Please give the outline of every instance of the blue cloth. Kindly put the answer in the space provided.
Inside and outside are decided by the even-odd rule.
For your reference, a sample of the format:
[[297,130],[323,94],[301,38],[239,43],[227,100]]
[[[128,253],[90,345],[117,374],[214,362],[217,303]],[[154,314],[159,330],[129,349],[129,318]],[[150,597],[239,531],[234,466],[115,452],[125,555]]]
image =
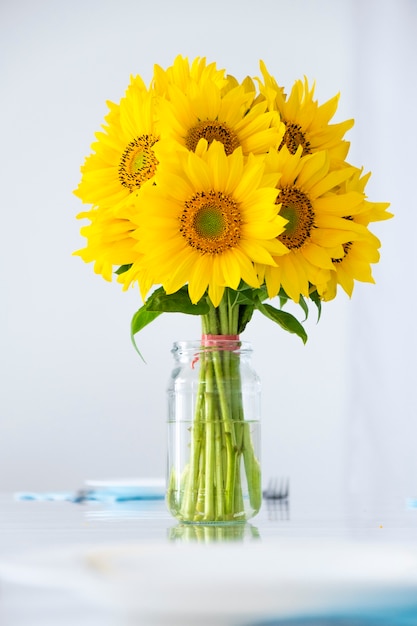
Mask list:
[[14,496],[16,500],[23,501],[66,501],[75,503],[92,502],[100,502],[109,503],[124,502],[142,500],[161,500],[165,497],[162,489],[155,487],[152,489],[138,486],[137,488],[132,487],[126,488],[84,489],[74,492],[17,492]]
[[396,608],[357,612],[339,614],[292,618],[280,618],[267,620],[247,625],[250,626],[417,626],[417,605],[401,608]]

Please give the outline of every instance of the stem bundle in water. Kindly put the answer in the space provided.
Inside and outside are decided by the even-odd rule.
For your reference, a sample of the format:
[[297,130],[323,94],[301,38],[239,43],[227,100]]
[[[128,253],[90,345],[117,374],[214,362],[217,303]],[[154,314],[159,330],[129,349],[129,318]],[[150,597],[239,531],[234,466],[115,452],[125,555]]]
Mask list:
[[[247,355],[240,342],[236,340],[219,340],[199,347],[192,360],[186,358],[176,373],[171,390],[170,422],[171,426],[171,458],[168,482],[168,503],[172,513],[181,521],[210,523],[245,521],[257,513],[261,504],[261,477],[259,457],[257,451],[259,444],[259,401],[260,387],[258,378],[249,365]],[[187,369],[187,365],[193,371],[198,370],[193,377]],[[187,436],[187,445],[181,444],[181,439]],[[179,448],[174,449],[173,441],[179,442]]]

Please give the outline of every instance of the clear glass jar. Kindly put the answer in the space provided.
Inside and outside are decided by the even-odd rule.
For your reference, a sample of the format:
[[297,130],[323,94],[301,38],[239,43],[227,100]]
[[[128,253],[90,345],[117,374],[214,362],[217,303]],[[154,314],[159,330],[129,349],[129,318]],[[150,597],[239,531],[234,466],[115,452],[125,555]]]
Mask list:
[[262,500],[260,458],[260,381],[251,364],[251,345],[237,340],[222,339],[208,342],[188,341],[174,343],[172,351],[175,361],[168,389],[168,429],[167,504],[172,515],[183,522],[202,523],[219,523],[244,522],[253,517],[259,511]]

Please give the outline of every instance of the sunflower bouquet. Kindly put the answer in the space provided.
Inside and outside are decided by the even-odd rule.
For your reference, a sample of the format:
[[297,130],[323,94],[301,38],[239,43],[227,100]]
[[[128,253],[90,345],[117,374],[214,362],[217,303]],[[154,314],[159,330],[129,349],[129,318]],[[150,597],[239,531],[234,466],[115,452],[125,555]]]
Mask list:
[[[77,215],[89,221],[81,230],[87,245],[76,253],[87,263],[94,262],[94,271],[110,282],[115,275],[125,290],[138,285],[143,304],[132,318],[131,333],[135,344],[135,335],[165,311],[201,316],[203,345],[208,355],[200,372],[198,412],[193,443],[195,455],[193,471],[169,479],[178,493],[178,512],[186,501],[188,521],[218,521],[236,519],[242,510],[238,466],[244,458],[249,495],[254,509],[259,508],[261,497],[259,464],[249,438],[244,436],[239,367],[233,360],[234,351],[222,352],[221,341],[238,341],[255,310],[306,342],[307,337],[303,324],[284,308],[288,300],[298,304],[306,318],[311,301],[320,311],[322,302],[335,298],[339,286],[351,297],[355,281],[373,282],[371,266],[379,260],[380,241],[369,229],[369,223],[389,218],[388,203],[369,202],[364,191],[370,175],[346,161],[350,144],[343,138],[354,122],[330,123],[338,106],[338,95],[320,106],[314,98],[314,90],[305,79],[296,81],[288,95],[260,61],[260,76],[239,81],[203,58],[188,61],[179,55],[166,71],[156,64],[149,88],[139,76],[133,77],[120,104],[108,103],[109,111],[82,168],[82,178],[75,194],[92,208]],[[203,393],[209,379],[217,394],[215,402],[208,402]],[[201,425],[215,421],[221,424],[216,436]],[[213,489],[198,487],[208,483],[207,476],[212,476]]]

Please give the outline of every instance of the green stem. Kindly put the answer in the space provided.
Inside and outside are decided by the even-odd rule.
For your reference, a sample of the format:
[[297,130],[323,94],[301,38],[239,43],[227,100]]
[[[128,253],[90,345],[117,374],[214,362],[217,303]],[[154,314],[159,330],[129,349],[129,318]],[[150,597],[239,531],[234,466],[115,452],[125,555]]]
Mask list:
[[262,501],[261,478],[261,470],[259,462],[256,457],[250,432],[250,425],[246,423],[242,424],[244,441],[243,450],[245,470],[248,483],[249,497],[251,505],[256,511],[260,508]]
[[198,392],[193,423],[191,427],[192,429],[190,458],[189,469],[184,487],[184,493],[181,510],[182,516],[186,519],[192,518],[197,506],[197,502],[199,491],[201,464],[201,460],[202,450],[205,444],[204,428],[202,423],[204,419],[204,408],[205,396],[203,387],[206,376],[206,360],[202,354],[200,363]]
[[215,464],[216,472],[215,470],[216,490],[216,519],[222,520],[224,515],[224,510],[225,504],[223,495],[224,493],[223,458],[222,449],[222,431],[221,422],[215,422]]
[[215,496],[214,490],[215,488],[215,426],[214,421],[215,417],[214,410],[214,385],[212,365],[209,361],[206,372],[205,414],[205,423],[204,423],[206,434],[205,478],[204,482],[205,496],[204,519],[209,520],[215,518],[214,508]]
[[[258,504],[261,497],[259,463],[255,455],[249,424],[245,423],[242,400],[242,385],[240,371],[240,355],[232,351],[210,347],[200,353],[200,371],[195,416],[191,431],[190,460],[184,480],[184,490],[181,509],[181,518],[187,521],[220,521],[244,519],[244,498],[242,490],[241,470],[244,466],[251,505]],[[209,313],[201,317],[203,334],[222,335],[238,335],[239,306],[232,302],[226,289],[225,297],[216,309],[209,301]]]

